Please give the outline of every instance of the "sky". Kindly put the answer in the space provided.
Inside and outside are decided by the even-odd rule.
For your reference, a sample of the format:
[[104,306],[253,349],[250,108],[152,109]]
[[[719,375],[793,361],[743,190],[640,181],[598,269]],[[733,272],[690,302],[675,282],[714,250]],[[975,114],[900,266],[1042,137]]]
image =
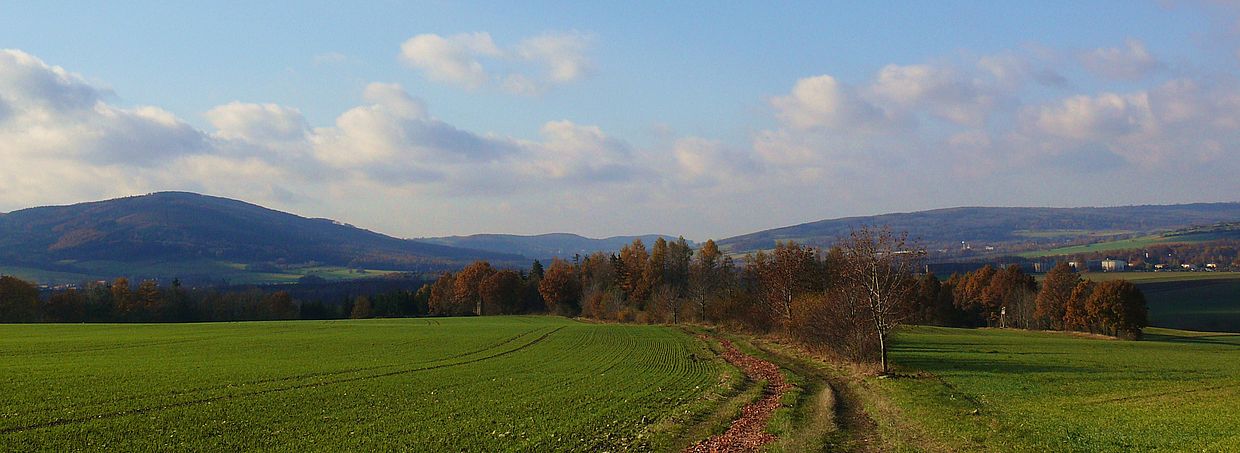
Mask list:
[[705,240],[829,218],[963,206],[1085,206],[1240,201],[1240,6],[1226,1],[1127,1],[1016,2],[506,2],[233,2],[184,4],[180,2],[0,2],[0,212],[177,189],[234,198],[311,217],[328,217],[399,237],[500,233],[572,232],[594,237],[657,233]]

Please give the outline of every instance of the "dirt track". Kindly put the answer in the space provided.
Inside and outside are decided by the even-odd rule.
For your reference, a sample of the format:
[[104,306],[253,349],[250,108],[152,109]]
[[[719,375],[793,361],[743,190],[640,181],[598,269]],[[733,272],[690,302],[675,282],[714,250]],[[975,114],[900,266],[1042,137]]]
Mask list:
[[757,451],[765,444],[775,440],[775,436],[765,432],[766,423],[780,405],[780,401],[791,386],[787,382],[777,366],[772,363],[745,354],[736,349],[729,340],[720,339],[725,350],[722,355],[728,362],[739,368],[754,381],[768,381],[762,398],[743,407],[740,417],[734,420],[727,431],[686,448],[685,452],[744,452]]

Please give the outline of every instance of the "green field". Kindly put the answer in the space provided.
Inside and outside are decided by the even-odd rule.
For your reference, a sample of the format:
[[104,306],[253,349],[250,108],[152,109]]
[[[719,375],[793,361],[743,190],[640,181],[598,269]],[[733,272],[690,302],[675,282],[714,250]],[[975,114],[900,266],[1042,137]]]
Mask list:
[[1240,334],[1212,334],[1147,328],[1147,340],[1138,342],[1083,338],[1066,334],[981,329],[977,330],[917,327],[899,332],[892,358],[903,378],[868,381],[893,400],[901,419],[895,432],[906,438],[905,448],[960,451],[1078,451],[1082,452],[1171,451],[1240,451]]
[[1053,256],[1060,256],[1091,253],[1145,248],[1155,244],[1177,242],[1188,242],[1183,240],[1171,240],[1160,235],[1152,235],[1120,240],[1057,248],[1045,250],[1038,250],[1021,253],[1016,256],[1028,258],[1033,258]]
[[[1017,256],[1029,258],[1082,254],[1147,248],[1152,245],[1161,244],[1188,243],[1196,243],[1236,238],[1237,234],[1236,230],[1231,229],[1220,231],[1205,229],[1197,230],[1177,231],[1081,245],[1062,247],[1045,250],[1038,250],[1021,253]],[[1021,234],[1017,235],[1039,238],[1057,237],[1053,234]],[[1131,232],[1115,231],[1117,232],[1100,232],[1099,236],[1106,233],[1122,234]],[[1057,230],[1053,230],[1045,233],[1052,233]],[[1070,232],[1076,230],[1061,230]]]
[[0,275],[11,275],[28,281],[46,284],[74,284],[98,280],[111,280],[119,276],[142,278],[157,276],[169,278],[176,276],[189,279],[209,280],[214,282],[226,281],[230,284],[264,284],[296,282],[301,277],[312,274],[330,281],[349,280],[395,272],[391,270],[368,269],[361,272],[341,266],[313,266],[293,267],[277,272],[260,272],[247,269],[245,264],[210,260],[190,260],[192,261],[134,263],[109,261],[86,261],[61,263],[72,267],[73,271],[59,271],[13,266],[0,266]]
[[677,329],[657,326],[595,325],[548,317],[493,317],[479,318],[140,325],[1,325],[0,337],[0,450],[280,450],[544,451],[549,449],[596,450],[667,448],[687,417],[710,408],[700,400],[716,391],[723,369],[703,342]]
[[[1146,296],[1149,312],[1149,321],[1151,326],[1179,329],[1206,331],[1240,332],[1240,272],[1091,272],[1080,274],[1083,278],[1095,281],[1105,281],[1123,279],[1135,283]],[[1038,275],[1039,280],[1045,276]]]

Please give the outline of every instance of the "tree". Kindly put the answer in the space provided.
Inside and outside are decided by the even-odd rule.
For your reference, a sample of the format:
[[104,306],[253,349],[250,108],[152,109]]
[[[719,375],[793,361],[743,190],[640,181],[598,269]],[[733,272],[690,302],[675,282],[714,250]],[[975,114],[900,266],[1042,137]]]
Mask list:
[[1066,330],[1094,332],[1094,325],[1088,313],[1087,302],[1095,287],[1095,283],[1090,280],[1084,280],[1079,282],[1073,290],[1071,295],[1065,308],[1064,320],[1063,322]]
[[1044,279],[1040,290],[1035,301],[1035,315],[1040,325],[1053,330],[1064,330],[1065,311],[1072,296],[1073,291],[1081,280],[1079,274],[1065,262],[1060,262],[1049,271]]
[[518,312],[520,304],[521,278],[517,272],[509,270],[503,270],[487,276],[479,285],[479,295],[486,313],[513,314]]
[[666,283],[667,279],[667,268],[669,252],[668,242],[664,238],[658,237],[651,248],[649,256],[642,274],[642,278],[641,285],[643,294],[647,296],[641,299],[645,301],[662,285]]
[[644,276],[649,256],[643,243],[638,237],[630,244],[623,247],[620,252],[616,268],[619,284],[627,299],[627,303],[637,309],[642,309],[651,289],[645,284],[649,281]]
[[136,307],[128,279],[124,277],[119,277],[114,280],[111,287],[112,301],[117,312],[121,318],[129,318]]
[[791,241],[777,242],[775,250],[770,255],[760,252],[747,259],[747,270],[751,267],[757,278],[760,297],[773,318],[782,326],[786,329],[791,318],[791,305],[797,295],[814,289],[815,283],[821,280],[815,275],[816,267],[814,250]]
[[699,319],[707,321],[707,304],[710,299],[718,295],[722,281],[720,258],[722,254],[713,240],[707,240],[698,251],[690,266],[689,275],[688,296],[696,310]]
[[482,299],[479,294],[479,285],[486,278],[496,271],[485,261],[475,261],[456,274],[454,285],[454,303],[457,304],[459,310],[472,310],[475,315],[483,315]]
[[433,283],[428,301],[428,310],[431,315],[446,316],[455,315],[454,292],[455,285],[453,273],[445,273]]
[[665,271],[665,283],[671,287],[678,299],[687,296],[690,276],[690,271],[693,255],[693,250],[682,235],[675,241],[668,244]]
[[877,231],[863,227],[853,231],[841,247],[843,255],[839,276],[846,288],[844,292],[844,302],[863,310],[878,340],[881,366],[884,374],[888,373],[887,346],[889,333],[906,317],[916,284],[913,274],[925,252],[908,246],[906,234],[895,236],[886,228]]
[[1033,304],[1034,294],[1036,290],[1036,280],[1027,274],[1018,266],[1014,264],[995,272],[990,281],[983,291],[981,297],[983,309],[987,316],[988,323],[993,326],[1025,328],[1032,321],[1034,308]]
[[1130,282],[1123,280],[1113,280],[1097,284],[1086,301],[1085,306],[1092,324],[1103,333],[1108,335],[1136,339],[1140,338],[1142,328],[1146,326],[1147,316],[1145,299],[1141,291]]
[[12,276],[0,276],[0,322],[16,322],[35,321],[38,299],[38,290],[34,285]]
[[144,320],[151,320],[162,319],[161,315],[164,307],[163,297],[158,282],[154,280],[145,280],[140,283],[135,296],[135,307],[140,313],[140,317]]
[[367,296],[358,296],[355,300],[350,315],[350,319],[363,319],[372,317],[373,306],[370,300]]
[[984,293],[997,271],[993,266],[988,265],[967,274],[961,284],[955,286],[954,300],[957,305],[968,317],[970,326],[983,325],[991,317],[989,312],[985,309]]
[[51,322],[82,322],[85,318],[85,296],[75,289],[71,288],[64,291],[53,294],[49,297],[45,312],[45,320]]
[[[271,294],[265,298],[264,303],[265,309],[270,319],[277,319],[281,320],[294,319],[297,317],[298,310],[290,294],[286,291],[281,290]],[[357,304],[354,305],[356,310]]]
[[539,260],[535,259],[532,264],[529,274],[531,278],[541,279],[544,275],[545,270],[543,265]]
[[581,290],[580,283],[575,274],[574,269],[568,262],[554,258],[539,284],[539,292],[546,304],[549,311],[566,316],[572,316],[577,313]]

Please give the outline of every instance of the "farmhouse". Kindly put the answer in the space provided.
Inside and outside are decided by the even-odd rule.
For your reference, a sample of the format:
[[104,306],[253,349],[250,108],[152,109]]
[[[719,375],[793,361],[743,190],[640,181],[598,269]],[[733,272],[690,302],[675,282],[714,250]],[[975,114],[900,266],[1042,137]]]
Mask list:
[[1126,270],[1127,264],[1126,260],[1112,259],[1106,259],[1101,262],[1102,270],[1109,272],[1120,272]]

